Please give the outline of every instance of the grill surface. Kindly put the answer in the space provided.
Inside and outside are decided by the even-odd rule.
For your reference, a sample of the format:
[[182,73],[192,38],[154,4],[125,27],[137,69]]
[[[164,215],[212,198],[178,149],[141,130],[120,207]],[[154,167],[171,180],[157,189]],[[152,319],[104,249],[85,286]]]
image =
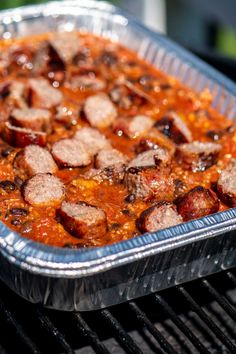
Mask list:
[[184,353],[236,353],[236,269],[234,269],[164,291],[124,304],[100,311],[88,313],[67,313],[43,309],[38,306],[29,303],[12,293],[4,284],[0,284],[0,353],[18,354],[39,353],[45,354],[76,353],[83,354],[102,353],[163,353],[175,354]]

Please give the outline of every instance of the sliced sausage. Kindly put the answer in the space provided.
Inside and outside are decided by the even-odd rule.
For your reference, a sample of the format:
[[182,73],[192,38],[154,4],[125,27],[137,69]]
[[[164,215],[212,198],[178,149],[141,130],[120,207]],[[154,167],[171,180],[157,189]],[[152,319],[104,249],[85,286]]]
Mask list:
[[23,175],[27,175],[29,177],[36,174],[41,173],[49,173],[54,174],[57,170],[57,166],[48,150],[39,146],[35,145],[29,145],[26,147],[17,154],[14,160],[14,166],[17,170],[19,172]]
[[154,150],[149,150],[139,154],[132,160],[129,163],[127,167],[129,168],[133,167],[138,168],[142,168],[159,166],[160,164],[164,165],[168,165],[171,159],[170,155],[166,150],[159,147],[160,148],[158,148]]
[[16,127],[12,125],[8,122],[6,122],[3,131],[2,135],[4,140],[9,144],[13,146],[20,147],[24,147],[28,145],[33,144],[43,146],[47,145],[46,144],[46,140],[47,136],[45,132],[40,132],[29,129],[24,128]]
[[102,169],[111,166],[118,165],[122,165],[126,163],[128,161],[127,160],[126,156],[119,151],[115,149],[104,149],[100,151],[99,151],[95,159],[95,167],[99,169],[101,168]]
[[153,125],[153,121],[150,117],[143,115],[136,115],[135,117],[129,118],[121,118],[117,119],[114,125],[114,131],[118,136],[125,135],[130,138],[135,138],[143,134],[149,130]]
[[230,207],[235,207],[236,205],[236,159],[232,159],[230,163],[227,168],[222,171],[217,183],[217,192],[219,196],[223,203],[224,203]]
[[192,134],[185,122],[175,113],[173,112],[169,112],[169,113],[165,115],[165,116],[155,123],[155,126],[158,130],[169,138],[173,140],[176,144],[188,143],[192,141]]
[[153,150],[158,149],[161,147],[167,150],[172,155],[174,155],[176,147],[176,144],[155,128],[151,128],[147,133],[142,136],[141,137],[138,143],[135,148],[136,153],[140,153],[149,150]]
[[144,168],[132,167],[125,171],[124,184],[128,190],[129,193],[134,195],[137,198],[143,199],[145,201],[149,201],[154,199],[158,201],[164,200],[171,201],[174,199],[175,186],[172,178],[169,174],[169,170],[165,168],[161,169],[151,168]]
[[49,109],[60,104],[62,100],[62,94],[59,90],[52,87],[46,79],[40,78],[36,78],[38,79],[29,79],[28,83],[29,91],[29,95],[28,101],[29,99],[29,105],[35,108],[42,108]]
[[101,79],[94,77],[93,77],[86,75],[76,75],[78,76],[73,76],[69,83],[66,85],[68,86],[73,90],[79,89],[82,91],[97,91],[105,89],[106,85],[105,81]]
[[182,217],[184,221],[186,221],[198,218],[203,217],[210,214],[215,213],[219,210],[219,201],[214,192],[201,186],[197,186],[184,195],[177,199],[176,202],[178,212]]
[[53,144],[51,152],[53,156],[53,157],[59,165],[59,166],[66,167],[77,167],[86,166],[90,164],[91,163],[91,159],[90,155],[86,149],[85,145],[80,142],[79,142],[74,139],[61,139]]
[[49,110],[43,109],[27,108],[23,108],[25,109],[14,109],[11,114],[10,119],[11,123],[15,126],[34,130],[35,131],[41,131],[45,132],[50,133],[51,129],[51,114]]
[[25,84],[21,82],[15,80],[11,82],[10,87],[10,92],[7,98],[7,103],[14,107],[23,109],[27,108],[27,106],[25,94]]
[[136,222],[137,228],[142,232],[152,232],[156,231],[176,225],[182,223],[183,221],[182,217],[177,213],[176,207],[173,203],[165,202],[160,202],[143,211],[139,217]]
[[34,206],[52,206],[60,204],[63,199],[65,194],[65,190],[64,185],[60,180],[60,179],[52,175],[47,173],[39,174],[32,177],[26,181],[22,188],[23,194],[25,201]]
[[64,201],[61,206],[58,212],[62,224],[67,231],[73,235],[79,238],[92,239],[96,238],[100,238],[104,236],[107,230],[107,220],[105,212],[101,209],[92,205],[83,202],[75,203],[66,202]]
[[77,33],[73,32],[59,32],[55,34],[54,34],[52,38],[49,41],[50,44],[57,53],[64,63],[69,64],[70,64],[77,53],[79,52],[80,48],[80,43],[79,38]]
[[124,178],[125,172],[125,165],[118,164],[120,165],[114,165],[106,167],[102,169],[91,169],[83,176],[87,179],[92,179],[100,183],[104,182],[102,181],[107,181],[112,184],[118,184],[122,183]]
[[221,149],[221,145],[216,143],[206,142],[201,142],[195,141],[191,143],[179,145],[176,150],[176,158],[178,162],[182,166],[187,169],[192,169],[193,172],[204,171],[211,166],[216,163]]
[[86,150],[92,155],[94,155],[103,149],[107,149],[111,148],[111,145],[108,139],[96,129],[88,127],[84,127],[84,128],[79,129],[75,134],[73,138],[87,146],[86,147]]
[[88,97],[85,102],[84,106],[84,110],[85,116],[88,121],[92,127],[99,128],[104,128],[108,127],[113,124],[113,123],[117,116],[117,112],[116,108],[111,101],[107,95],[103,93],[99,93],[99,94],[92,96]]

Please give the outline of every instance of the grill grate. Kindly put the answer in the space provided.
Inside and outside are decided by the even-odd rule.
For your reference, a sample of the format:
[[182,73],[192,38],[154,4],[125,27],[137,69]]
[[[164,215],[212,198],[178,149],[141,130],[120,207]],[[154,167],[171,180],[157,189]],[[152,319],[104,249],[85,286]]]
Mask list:
[[139,299],[104,310],[88,313],[68,313],[50,310],[28,303],[11,292],[4,284],[0,284],[0,354],[26,353],[57,354],[61,353],[72,354],[99,353],[103,354],[114,353],[158,353],[162,354],[193,353],[236,353],[236,269],[192,282]]

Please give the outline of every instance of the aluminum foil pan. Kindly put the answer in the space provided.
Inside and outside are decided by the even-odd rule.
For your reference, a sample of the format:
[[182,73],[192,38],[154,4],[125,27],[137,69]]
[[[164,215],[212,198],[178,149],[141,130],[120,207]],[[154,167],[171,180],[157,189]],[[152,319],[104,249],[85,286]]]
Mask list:
[[[23,238],[18,234],[11,231],[4,225],[0,223],[0,278],[12,289],[27,300],[60,310],[93,310],[119,303],[231,267],[236,266],[236,208],[225,211],[154,233],[150,233],[116,244],[99,248],[75,250],[51,247]],[[235,119],[236,101],[236,86],[228,79],[162,35],[150,31],[131,17],[115,7],[102,2],[80,0],[72,1],[53,2],[43,5],[24,7],[0,13],[0,35],[5,38],[25,36],[50,31],[79,29],[110,38],[134,50],[141,56],[165,72],[176,77],[182,82],[198,92],[207,86],[214,95],[213,106],[231,119]]]

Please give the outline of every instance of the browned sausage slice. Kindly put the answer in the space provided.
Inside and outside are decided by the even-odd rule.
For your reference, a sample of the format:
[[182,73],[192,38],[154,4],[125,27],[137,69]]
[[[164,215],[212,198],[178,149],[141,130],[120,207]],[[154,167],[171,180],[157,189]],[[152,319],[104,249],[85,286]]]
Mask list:
[[165,116],[155,123],[155,126],[158,130],[169,138],[173,140],[176,144],[187,143],[191,142],[192,140],[192,134],[185,122],[175,113],[173,112],[169,112],[169,113],[165,115]]
[[129,118],[121,118],[117,119],[114,125],[114,132],[119,136],[123,135],[123,134],[130,138],[135,138],[143,134],[149,130],[153,125],[153,121],[150,117],[143,115],[136,115],[135,117]]
[[61,139],[53,144],[51,152],[54,158],[59,165],[59,166],[66,167],[77,167],[86,166],[90,164],[91,163],[91,159],[90,155],[86,149],[85,145],[80,142],[79,142],[74,139]]
[[71,63],[76,54],[79,52],[80,47],[80,43],[79,38],[77,33],[73,32],[59,32],[55,34],[54,34],[52,38],[49,40],[50,44],[54,49],[57,53],[64,63],[68,64]]
[[21,82],[15,80],[11,82],[10,87],[10,92],[8,97],[7,98],[7,102],[12,106],[18,108],[23,108],[21,109],[27,108],[27,104],[24,96],[25,94],[25,84]]
[[201,186],[197,186],[184,195],[177,199],[176,202],[178,212],[182,217],[184,221],[186,221],[198,218],[203,217],[210,214],[215,213],[219,210],[219,201],[214,192]]
[[85,102],[84,105],[84,111],[86,118],[92,127],[99,128],[104,128],[108,127],[113,124],[113,123],[117,116],[117,112],[116,108],[107,95],[103,93],[99,93],[99,94],[92,96],[88,97]]
[[167,150],[160,148],[153,150],[149,150],[139,154],[132,160],[130,162],[128,165],[128,168],[133,167],[143,168],[150,167],[159,166],[160,164],[167,165],[168,165],[171,159],[171,157]]
[[50,133],[51,129],[51,115],[50,111],[43,109],[25,108],[23,109],[14,109],[11,114],[10,119],[11,123],[15,126],[34,130],[35,131],[43,131],[49,133]]
[[167,202],[160,202],[143,211],[138,219],[137,218],[136,224],[138,228],[141,232],[152,232],[156,231],[176,225],[182,223],[183,221],[182,217],[177,213],[176,207],[174,204]]
[[10,145],[18,147],[24,147],[28,145],[33,144],[43,146],[47,145],[46,144],[46,140],[47,136],[45,132],[40,132],[29,129],[24,128],[16,127],[12,125],[8,122],[6,122],[5,125],[2,135],[3,135],[3,139],[9,143]]
[[102,169],[111,166],[118,165],[122,165],[126,163],[127,162],[127,158],[119,151],[115,149],[108,149],[104,150],[99,151],[95,159],[95,167],[99,169]]
[[217,183],[217,192],[222,202],[231,207],[235,207],[236,205],[236,159],[232,159],[230,163],[227,168],[222,171]]
[[140,137],[140,139],[138,143],[135,148],[136,153],[140,153],[149,150],[153,150],[161,148],[159,147],[166,149],[172,155],[174,155],[176,147],[176,144],[170,139],[160,132],[155,128],[151,128],[147,133]]
[[137,198],[143,199],[145,201],[149,201],[154,199],[157,201],[165,200],[170,201],[174,200],[174,195],[175,189],[174,182],[169,174],[169,170],[166,168],[159,168],[161,169],[153,168],[148,168],[130,167],[125,173],[124,180],[124,184],[127,188],[129,193],[134,195]]
[[107,149],[111,148],[111,145],[107,138],[97,130],[93,128],[87,127],[85,127],[80,129],[75,133],[74,138],[75,139],[80,142],[86,145],[86,150],[92,155],[94,155],[103,149]]
[[61,206],[58,212],[62,224],[67,231],[73,235],[79,238],[83,238],[90,239],[99,238],[105,235],[107,228],[107,220],[105,212],[101,209],[83,202],[75,203],[66,202],[64,201]]
[[87,179],[92,179],[100,183],[104,182],[102,181],[107,181],[112,184],[118,184],[122,183],[124,178],[125,172],[125,165],[118,164],[120,165],[114,165],[106,167],[102,169],[95,169],[93,168],[86,172],[84,176]]
[[221,149],[221,145],[216,143],[210,142],[203,142],[195,141],[188,144],[183,144],[178,146],[176,152],[176,158],[179,164],[181,164],[184,168],[188,169],[192,169],[192,172],[203,171],[210,167],[217,162],[218,155]]
[[62,94],[59,90],[52,87],[46,79],[40,78],[36,78],[38,79],[29,79],[28,86],[29,84],[29,100],[30,106],[37,108],[42,108],[49,109],[60,104],[62,100]]
[[29,177],[35,174],[42,173],[55,173],[57,170],[57,166],[48,150],[39,146],[35,145],[29,145],[26,147],[17,154],[14,160],[14,166],[20,173]]
[[63,184],[60,179],[50,174],[45,173],[43,174],[38,174],[27,180],[23,187],[23,196],[26,202],[34,206],[52,206],[60,204],[64,197],[65,193],[65,189]]

